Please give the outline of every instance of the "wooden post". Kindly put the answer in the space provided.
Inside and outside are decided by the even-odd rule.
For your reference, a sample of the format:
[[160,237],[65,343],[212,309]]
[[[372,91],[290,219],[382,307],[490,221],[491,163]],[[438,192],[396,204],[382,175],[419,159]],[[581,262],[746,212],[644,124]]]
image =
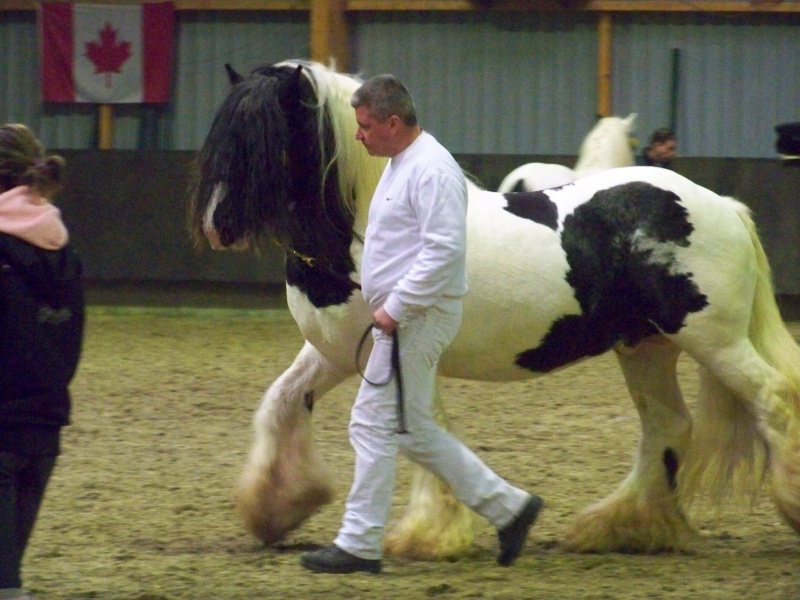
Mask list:
[[310,0],[310,59],[331,66],[331,61],[338,72],[347,72],[348,66],[347,25],[345,15],[346,0]]
[[612,65],[613,59],[612,16],[607,11],[599,14],[598,27],[598,55],[597,78],[597,118],[607,117],[612,115],[612,75],[613,69]]
[[111,104],[99,104],[98,127],[98,149],[103,150],[113,149],[113,113]]

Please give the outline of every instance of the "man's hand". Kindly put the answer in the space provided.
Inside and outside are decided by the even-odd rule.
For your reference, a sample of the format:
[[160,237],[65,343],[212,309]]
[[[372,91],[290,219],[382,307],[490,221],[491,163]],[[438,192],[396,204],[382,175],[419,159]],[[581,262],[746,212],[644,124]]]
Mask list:
[[382,306],[373,313],[373,322],[374,326],[382,331],[387,335],[391,335],[398,325],[398,322],[393,319],[385,310]]

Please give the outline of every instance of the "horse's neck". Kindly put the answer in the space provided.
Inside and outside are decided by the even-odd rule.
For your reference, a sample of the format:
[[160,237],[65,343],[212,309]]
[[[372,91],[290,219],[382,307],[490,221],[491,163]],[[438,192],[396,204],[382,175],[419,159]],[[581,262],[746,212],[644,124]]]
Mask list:
[[366,231],[370,203],[387,162],[386,158],[370,156],[361,143],[355,140],[355,131],[344,139],[338,138],[340,159],[340,183],[344,181],[345,185],[342,189],[343,194],[345,189],[350,190],[353,195],[352,203],[354,232],[363,238]]
[[608,169],[609,167],[598,165],[576,165],[574,171],[576,180],[578,179],[589,176]]
[[627,141],[603,140],[590,140],[585,146],[574,168],[576,177],[579,178],[609,169],[625,166],[633,165],[633,157],[632,153],[627,145]]
[[346,203],[353,212],[353,226],[355,234],[363,237],[366,230],[369,207],[373,194],[386,164],[386,159],[370,156],[361,143],[355,139],[357,128],[357,124],[350,101],[353,91],[359,86],[347,76],[332,75],[328,85],[326,105],[336,147],[334,152],[338,173],[340,201]]
[[376,188],[387,162],[387,159],[368,156],[364,150],[364,166],[358,170],[360,175],[357,182],[354,222],[354,226],[356,233],[362,236],[365,234],[368,219],[369,207]]

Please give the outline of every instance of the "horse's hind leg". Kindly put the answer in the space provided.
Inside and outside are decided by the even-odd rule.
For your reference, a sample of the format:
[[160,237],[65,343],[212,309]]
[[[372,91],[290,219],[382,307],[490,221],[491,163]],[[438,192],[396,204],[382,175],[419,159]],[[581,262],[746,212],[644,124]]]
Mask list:
[[639,413],[642,430],[632,471],[611,495],[586,509],[570,527],[563,542],[564,549],[580,552],[602,552],[615,551],[648,553],[683,548],[691,531],[680,505],[677,490],[677,473],[689,447],[692,424],[678,385],[676,366],[680,348],[663,338],[649,338],[633,348],[621,348],[617,353],[629,390]]
[[255,437],[235,495],[236,505],[248,531],[267,544],[281,540],[321,506],[331,501],[332,491],[328,476],[321,460],[314,449],[311,422],[311,402],[343,380],[348,373],[342,373],[331,366],[310,343],[306,342],[293,363],[267,390],[254,418]]
[[694,425],[690,452],[680,472],[679,489],[682,496],[688,503],[702,490],[707,492],[714,506],[721,506],[726,497],[734,493],[747,496],[752,500],[763,482],[767,455],[765,441],[760,431],[755,412],[750,405],[733,394],[714,373],[700,365],[700,384],[694,416]]
[[[401,521],[387,534],[384,544],[385,552],[390,555],[419,560],[437,560],[457,558],[468,554],[474,541],[477,522],[476,515],[463,504],[456,499],[448,485],[432,473],[415,464],[413,474],[411,496]],[[438,421],[443,427],[448,428],[437,385],[434,401],[434,412]]]
[[[800,420],[798,416],[797,349],[790,337],[780,352],[770,351],[773,359],[782,353],[791,358],[782,371],[770,365],[756,349],[749,339],[743,339],[707,355],[698,355],[697,359],[728,389],[742,411],[753,416],[753,433],[746,431],[756,450],[744,458],[766,456],[765,463],[771,478],[771,494],[779,512],[795,530],[800,533]],[[702,483],[714,485],[712,492],[726,491],[742,481],[747,473],[741,467],[753,468],[752,460],[739,460],[735,455],[727,458],[728,469],[717,470],[718,476],[714,478],[705,477]],[[751,490],[755,490],[762,481],[761,477],[749,482]],[[757,452],[760,448],[766,448],[765,453]]]

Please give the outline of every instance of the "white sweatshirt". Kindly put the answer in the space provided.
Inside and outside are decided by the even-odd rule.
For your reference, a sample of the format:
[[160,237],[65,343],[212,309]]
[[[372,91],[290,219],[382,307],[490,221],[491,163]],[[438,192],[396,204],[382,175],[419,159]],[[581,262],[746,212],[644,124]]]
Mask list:
[[389,315],[401,324],[427,308],[435,305],[447,311],[460,310],[460,299],[467,292],[466,273],[466,232],[467,188],[463,172],[451,155],[432,135],[423,132],[409,147],[389,161],[376,188],[370,207],[362,265],[362,290],[365,299],[373,311],[383,306]]

